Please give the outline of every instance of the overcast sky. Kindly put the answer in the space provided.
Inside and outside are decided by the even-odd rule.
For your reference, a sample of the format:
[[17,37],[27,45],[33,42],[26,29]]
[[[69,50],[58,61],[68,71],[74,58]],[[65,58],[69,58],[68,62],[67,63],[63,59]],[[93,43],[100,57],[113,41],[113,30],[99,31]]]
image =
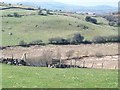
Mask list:
[[119,0],[0,0],[0,1],[4,2],[2,1],[10,3],[11,1],[11,3],[14,2],[14,3],[17,2],[53,2],[51,1],[55,2],[59,2],[67,4],[71,4],[85,6],[92,6],[101,5],[105,5],[116,6],[117,7]]

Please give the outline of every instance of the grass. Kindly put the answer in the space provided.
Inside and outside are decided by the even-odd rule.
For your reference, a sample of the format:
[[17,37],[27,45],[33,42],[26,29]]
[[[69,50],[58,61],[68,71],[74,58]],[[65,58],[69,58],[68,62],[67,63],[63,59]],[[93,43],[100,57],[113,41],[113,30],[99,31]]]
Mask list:
[[[114,27],[106,25],[106,23],[105,19],[101,19],[98,17],[98,21],[99,19],[102,20],[99,22],[105,23],[101,25],[97,25],[87,22],[84,20],[85,16],[81,15],[78,16],[82,18],[80,19],[75,18],[68,16],[59,16],[55,15],[49,16],[43,16],[35,15],[33,16],[25,16],[21,18],[9,17],[3,17],[2,22],[2,27],[3,33],[2,31],[3,39],[3,46],[10,45],[14,45],[18,44],[21,40],[28,42],[35,40],[42,40],[46,43],[47,43],[49,38],[56,37],[62,37],[66,38],[71,37],[74,33],[78,32],[82,34],[85,38],[86,39],[91,40],[94,36],[98,36],[98,35],[102,36],[117,35],[118,31],[117,32],[117,27]],[[83,25],[88,27],[89,28],[85,30],[80,27],[77,27],[77,25]],[[13,33],[13,35],[9,35],[9,33]],[[38,25],[38,27],[35,26]],[[68,24],[70,23],[71,25]]]
[[2,84],[3,88],[117,88],[118,86],[118,72],[117,70],[113,70],[95,69],[74,69],[76,68],[68,69],[58,69],[52,68],[36,67],[32,67],[16,66],[2,65]]

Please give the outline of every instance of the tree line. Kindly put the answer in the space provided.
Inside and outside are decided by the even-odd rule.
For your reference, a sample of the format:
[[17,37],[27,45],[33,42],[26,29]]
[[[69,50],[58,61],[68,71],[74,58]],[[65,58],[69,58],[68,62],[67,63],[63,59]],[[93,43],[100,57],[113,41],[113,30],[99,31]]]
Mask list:
[[85,36],[83,36],[79,33],[75,33],[71,38],[66,38],[68,39],[60,37],[56,37],[48,39],[48,43],[45,43],[41,40],[35,40],[28,43],[23,40],[22,39],[19,43],[20,46],[24,46],[37,45],[45,45],[49,44],[58,45],[75,45],[84,44],[88,44],[97,43],[95,44],[100,43],[98,44],[102,43],[106,43],[113,42],[111,43],[120,42],[120,36],[95,36],[91,39],[93,40],[87,40],[83,37]]

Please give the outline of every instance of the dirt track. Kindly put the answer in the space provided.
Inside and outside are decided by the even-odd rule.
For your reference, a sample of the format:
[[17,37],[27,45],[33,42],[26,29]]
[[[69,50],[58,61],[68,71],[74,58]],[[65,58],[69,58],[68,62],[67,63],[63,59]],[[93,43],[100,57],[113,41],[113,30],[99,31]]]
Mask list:
[[[87,68],[88,67],[92,67],[93,62],[94,63],[93,67],[96,68],[104,68],[113,69],[118,68],[118,44],[116,43],[113,44],[110,43],[106,44],[98,44],[86,45],[80,44],[82,45],[68,45],[62,46],[58,45],[60,46],[55,45],[41,46],[32,46],[27,48],[23,47],[9,47],[3,50],[1,50],[2,54],[1,58],[2,57],[8,58],[12,56],[13,53],[14,57],[14,58],[18,58],[18,59],[22,57],[23,53],[27,53],[27,57],[32,58],[40,57],[42,54],[44,50],[48,50],[52,52],[55,56],[57,52],[60,52],[61,54],[61,58],[67,58],[66,56],[66,52],[67,52],[71,50],[75,51],[74,52],[74,55],[73,53],[72,57],[76,57],[76,55],[79,56],[86,56],[84,55],[91,56],[91,55],[96,56],[98,54],[104,55],[105,57],[98,58],[100,57],[92,57],[84,58],[80,60],[77,61],[78,66],[79,65],[83,65],[83,61],[87,62],[86,63]],[[74,61],[73,59],[73,63],[74,65]],[[70,61],[66,62],[69,63],[69,62]],[[108,56],[106,56],[105,55],[108,55]],[[111,55],[110,57],[109,55]]]

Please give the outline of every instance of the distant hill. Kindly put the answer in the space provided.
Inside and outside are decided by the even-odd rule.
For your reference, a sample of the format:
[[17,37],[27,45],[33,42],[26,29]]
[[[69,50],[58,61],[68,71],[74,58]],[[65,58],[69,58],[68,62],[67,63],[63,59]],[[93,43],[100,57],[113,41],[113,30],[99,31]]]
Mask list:
[[115,12],[119,9],[117,7],[109,6],[106,5],[92,6],[87,7],[83,6],[72,5],[56,2],[19,2],[23,4],[23,5],[27,5],[31,6],[44,8],[49,9],[55,10],[56,9],[67,11],[82,12],[94,12],[100,14],[112,12]]

